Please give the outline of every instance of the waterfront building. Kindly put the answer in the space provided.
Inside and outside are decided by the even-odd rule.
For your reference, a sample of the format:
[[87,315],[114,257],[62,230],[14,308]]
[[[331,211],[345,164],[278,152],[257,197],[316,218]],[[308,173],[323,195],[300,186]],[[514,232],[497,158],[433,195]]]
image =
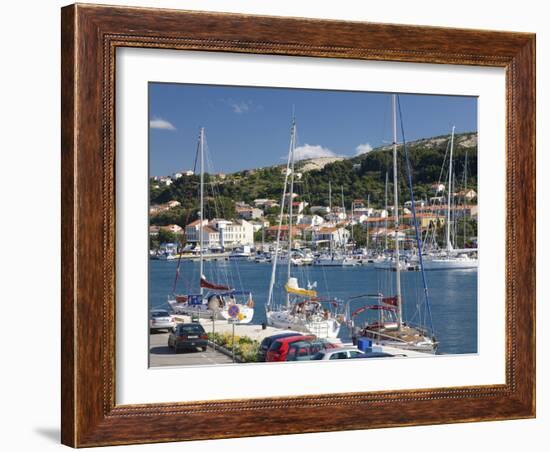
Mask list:
[[350,231],[343,227],[333,226],[331,227],[321,227],[316,230],[312,230],[312,242],[326,242],[331,243],[336,246],[343,246],[349,242],[350,236]]
[[[254,227],[250,222],[243,220],[236,220],[232,221],[223,219],[214,219],[209,221],[205,219],[202,226],[203,238],[203,243],[205,247],[219,246],[231,248],[246,245],[252,245],[254,242]],[[200,242],[200,220],[196,220],[186,226],[185,230],[187,242],[192,243],[196,243]]]

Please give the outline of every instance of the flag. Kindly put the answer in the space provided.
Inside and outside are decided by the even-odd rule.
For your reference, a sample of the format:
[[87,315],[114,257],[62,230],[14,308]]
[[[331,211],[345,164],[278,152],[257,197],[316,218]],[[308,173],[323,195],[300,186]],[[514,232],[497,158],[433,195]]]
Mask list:
[[393,296],[395,297],[388,297],[382,298],[382,303],[387,304],[385,305],[397,306],[397,300],[398,302],[397,296]]

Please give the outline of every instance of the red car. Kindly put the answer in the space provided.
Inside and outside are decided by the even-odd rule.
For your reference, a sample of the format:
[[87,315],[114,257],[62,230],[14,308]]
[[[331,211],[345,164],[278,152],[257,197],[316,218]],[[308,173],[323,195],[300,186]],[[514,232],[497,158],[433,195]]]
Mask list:
[[313,340],[303,340],[294,342],[290,344],[285,361],[306,361],[311,360],[320,352],[330,349],[338,348],[339,346],[326,340],[320,339]]
[[289,349],[292,343],[300,341],[311,341],[317,338],[314,336],[309,336],[297,335],[276,339],[271,345],[267,353],[265,361],[268,362],[277,362],[286,361]]

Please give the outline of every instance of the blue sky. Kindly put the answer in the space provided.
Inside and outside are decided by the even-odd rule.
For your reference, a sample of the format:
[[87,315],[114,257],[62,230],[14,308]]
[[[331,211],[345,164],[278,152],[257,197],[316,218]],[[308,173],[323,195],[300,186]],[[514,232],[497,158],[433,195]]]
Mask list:
[[[168,175],[176,171],[193,167],[199,128],[204,126],[214,171],[228,173],[244,169],[285,163],[288,149],[290,122],[294,105],[298,132],[297,156],[303,158],[322,156],[352,156],[390,142],[392,136],[391,113],[391,95],[386,93],[241,87],[177,84],[149,83],[149,129],[150,175]],[[477,98],[470,97],[400,94],[407,141],[449,133],[454,124],[457,133],[477,130]]]

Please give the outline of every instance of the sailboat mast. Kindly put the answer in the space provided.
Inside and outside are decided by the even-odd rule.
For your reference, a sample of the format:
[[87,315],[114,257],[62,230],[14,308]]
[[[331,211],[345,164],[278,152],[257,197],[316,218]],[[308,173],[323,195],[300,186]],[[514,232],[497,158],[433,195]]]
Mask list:
[[291,164],[291,160],[293,156],[293,141],[294,119],[294,114],[293,119],[289,144],[288,156],[283,187],[282,199],[281,201],[279,219],[278,227],[276,239],[274,256],[272,258],[272,269],[269,288],[268,297],[266,305],[266,311],[270,310],[273,299],[273,294],[276,276],[281,236],[281,232],[285,207],[285,202],[287,195],[288,178],[289,178]]
[[366,244],[367,254],[369,250],[369,224],[368,220],[370,215],[370,194],[368,194],[367,199],[367,213],[366,232]]
[[[204,273],[203,250],[203,230],[204,208],[204,129],[205,128],[201,127],[200,132],[200,145],[199,149],[200,155],[200,205],[199,226],[200,248],[199,255],[200,271],[199,271],[201,279]],[[200,287],[200,294],[203,295],[203,287]]]
[[[341,185],[341,196],[342,206],[343,222],[345,222],[347,218],[345,206],[344,189],[343,185]],[[344,242],[344,238],[341,235],[339,231],[338,233],[338,239],[340,242],[341,247],[344,252],[346,251],[345,249],[346,247]]]
[[351,208],[351,219],[350,223],[351,227],[351,236],[352,250],[355,249],[354,236],[354,202],[352,199]]
[[464,175],[464,186],[463,191],[464,189],[463,202],[463,207],[464,209],[462,217],[463,221],[463,248],[467,247],[466,246],[466,209],[466,205],[467,183],[467,179],[468,157],[468,151],[467,149],[465,154]]
[[332,213],[332,195],[331,182],[329,179],[329,190],[328,194],[329,200],[329,213]]
[[455,127],[454,125],[452,128],[451,138],[450,153],[449,162],[448,189],[447,209],[446,230],[446,246],[447,252],[451,252],[452,248],[450,237],[451,227],[451,207],[452,185],[453,157],[454,137]]
[[[289,212],[288,235],[288,247],[287,278],[287,282],[291,276],[291,266],[292,244],[292,238],[293,230],[292,226],[293,206],[294,182],[295,154],[294,156],[296,141],[296,124],[294,118],[293,120],[291,136],[291,165],[289,201]],[[290,294],[287,292],[286,302],[288,308],[290,305]]]
[[341,194],[342,206],[342,210],[344,218],[345,220],[346,214],[345,205],[344,192],[344,188],[342,184],[341,187]]
[[385,233],[384,250],[385,252],[388,248],[388,236],[387,232],[388,224],[388,173],[386,170],[385,181],[385,209],[386,213],[385,220]]
[[402,325],[402,300],[401,291],[400,268],[399,234],[399,215],[398,192],[397,156],[397,123],[396,100],[396,96],[395,93],[392,97],[393,123],[393,171],[394,205],[394,228],[395,250],[395,261],[396,283],[397,315],[398,328],[400,329]]

